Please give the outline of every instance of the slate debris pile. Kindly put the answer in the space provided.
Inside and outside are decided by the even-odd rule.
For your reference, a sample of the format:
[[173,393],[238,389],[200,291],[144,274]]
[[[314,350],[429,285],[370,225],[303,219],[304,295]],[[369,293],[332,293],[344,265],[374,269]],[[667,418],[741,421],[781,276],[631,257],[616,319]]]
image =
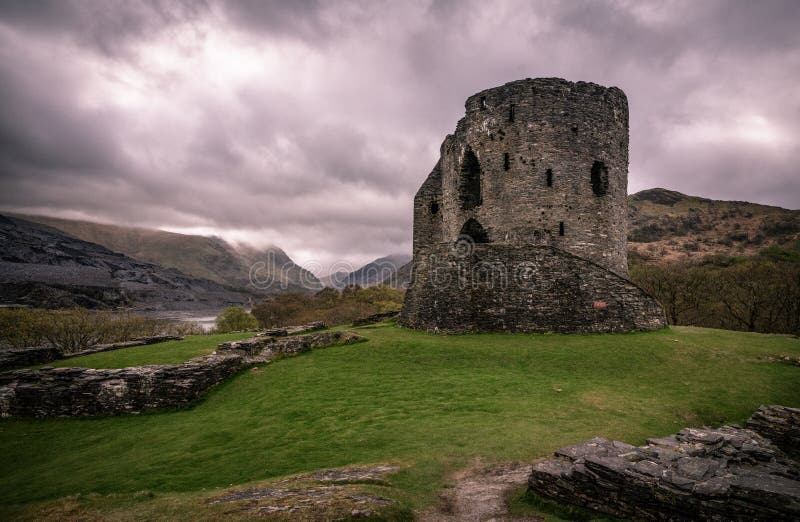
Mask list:
[[[535,464],[528,481],[529,491],[550,499],[591,509],[618,517],[653,520],[800,520],[800,464],[791,459],[769,440],[753,430],[736,426],[724,426],[716,429],[685,429],[672,436],[648,440],[646,445],[637,447],[620,442],[597,438],[572,446],[559,449],[552,458]],[[758,424],[760,433],[786,433],[783,424],[789,416],[768,414],[778,411],[796,416],[798,410],[773,406],[759,409],[747,426]]]

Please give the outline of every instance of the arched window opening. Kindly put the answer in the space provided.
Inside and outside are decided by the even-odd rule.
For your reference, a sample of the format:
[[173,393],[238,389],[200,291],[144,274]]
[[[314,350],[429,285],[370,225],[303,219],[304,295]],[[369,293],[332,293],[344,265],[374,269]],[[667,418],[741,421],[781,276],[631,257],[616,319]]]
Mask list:
[[510,168],[510,157],[509,153],[504,153],[504,160],[503,167],[504,165],[504,170],[508,171]]
[[468,211],[482,204],[481,193],[481,168],[477,157],[468,144],[465,150],[461,165],[461,170],[459,182],[459,195],[462,209]]
[[433,215],[437,214],[439,210],[439,206],[438,202],[434,201],[433,200],[430,204],[429,209],[431,214]]
[[595,161],[591,169],[591,183],[593,192],[595,196],[602,196],[606,194],[608,190],[609,181],[608,176],[608,167],[601,161]]
[[565,227],[564,222],[559,222],[559,236],[564,236],[565,234]]
[[552,169],[547,169],[546,172],[546,186],[548,187],[552,187],[553,185],[553,174]]
[[469,218],[461,228],[460,235],[470,237],[474,243],[489,243],[488,235],[480,223],[474,218]]

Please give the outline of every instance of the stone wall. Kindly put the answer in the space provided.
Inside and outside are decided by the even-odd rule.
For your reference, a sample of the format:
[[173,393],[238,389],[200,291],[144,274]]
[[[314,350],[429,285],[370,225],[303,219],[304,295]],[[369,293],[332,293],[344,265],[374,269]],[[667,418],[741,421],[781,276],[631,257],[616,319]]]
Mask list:
[[271,361],[278,357],[293,356],[313,349],[356,342],[363,339],[353,332],[336,331],[282,338],[260,337],[220,345],[215,353],[176,365],[155,365],[116,369],[48,368],[37,370],[19,370],[0,374],[0,416],[101,416],[140,412],[156,408],[184,406],[197,400],[216,384],[252,365]]
[[[458,122],[455,133],[446,137],[441,147],[439,161],[414,198],[414,249],[435,243],[456,241],[466,222],[473,218],[486,231],[488,243],[550,245],[593,261],[623,276],[627,276],[626,238],[628,150],[628,108],[626,96],[618,87],[607,88],[591,83],[566,81],[555,77],[516,81],[475,94],[466,101],[466,115]],[[592,182],[593,168],[604,181],[601,194],[597,194]],[[470,166],[479,181],[464,184],[464,177]],[[464,190],[475,192],[472,202],[464,208]]]
[[782,449],[800,457],[800,408],[792,408],[776,405],[771,406],[762,406],[747,420],[746,427],[769,439]]
[[5,371],[9,369],[48,363],[54,361],[63,357],[61,353],[57,348],[50,346],[37,346],[32,347],[0,349],[0,372]]
[[659,439],[648,439],[648,445],[637,447],[600,438],[558,450],[553,458],[534,464],[528,483],[530,492],[561,502],[580,506],[618,517],[642,520],[726,520],[749,521],[800,520],[800,465],[787,457],[767,439],[753,431],[734,426],[725,426],[717,429],[684,429],[675,435]]
[[414,283],[408,290],[400,321],[405,326],[439,332],[503,331],[508,332],[615,332],[656,329],[666,326],[666,319],[659,304],[633,283],[589,261],[550,247],[476,244],[470,252],[453,252],[448,245],[421,250],[415,261]]
[[180,340],[184,337],[165,335],[159,336],[143,337],[128,341],[96,345],[82,351],[65,355],[59,350],[52,346],[27,347],[23,348],[0,350],[0,371],[26,366],[30,366],[52,362],[60,359],[76,357],[114,350],[158,343],[173,340]]

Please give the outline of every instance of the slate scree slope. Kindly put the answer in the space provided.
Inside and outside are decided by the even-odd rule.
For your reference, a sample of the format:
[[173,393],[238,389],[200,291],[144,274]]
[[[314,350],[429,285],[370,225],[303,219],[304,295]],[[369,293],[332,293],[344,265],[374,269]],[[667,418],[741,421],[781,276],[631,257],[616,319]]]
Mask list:
[[499,331],[520,332],[612,332],[655,329],[665,326],[665,316],[659,303],[627,279],[626,234],[628,152],[628,108],[626,96],[619,88],[552,78],[520,80],[475,94],[466,100],[466,115],[458,122],[455,133],[446,137],[440,149],[440,159],[414,198],[413,274],[399,322],[405,326],[439,332]]

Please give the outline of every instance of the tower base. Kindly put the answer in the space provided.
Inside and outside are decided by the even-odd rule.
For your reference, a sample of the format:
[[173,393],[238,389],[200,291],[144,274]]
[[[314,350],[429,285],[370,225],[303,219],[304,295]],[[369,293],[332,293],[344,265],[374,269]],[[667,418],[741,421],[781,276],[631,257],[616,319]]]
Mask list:
[[632,282],[592,262],[549,246],[523,246],[503,244],[469,244],[468,251],[460,252],[447,242],[424,247],[415,255],[412,281],[398,323],[408,327],[443,333],[489,332],[550,332],[569,333],[622,332],[660,329],[667,325],[663,310],[659,303]]

